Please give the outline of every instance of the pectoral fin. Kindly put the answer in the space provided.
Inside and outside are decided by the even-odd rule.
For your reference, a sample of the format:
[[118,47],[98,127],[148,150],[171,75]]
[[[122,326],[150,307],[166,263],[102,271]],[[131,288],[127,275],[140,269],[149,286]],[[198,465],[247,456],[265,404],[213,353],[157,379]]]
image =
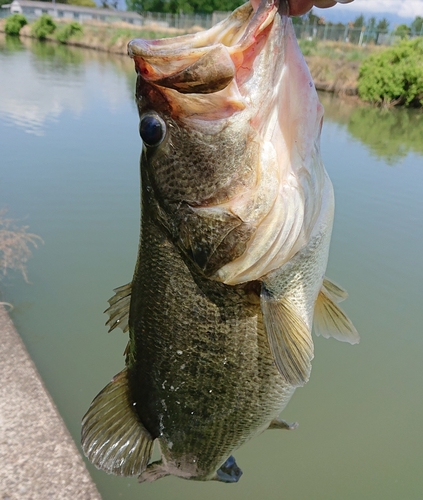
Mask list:
[[318,295],[315,305],[314,314],[314,330],[317,336],[321,335],[325,338],[333,337],[338,340],[352,344],[358,343],[360,339],[359,334],[350,320],[336,303],[346,299],[347,293],[325,277],[322,288]]
[[114,290],[115,294],[109,301],[110,307],[104,311],[110,316],[106,323],[109,327],[109,332],[116,328],[118,326],[125,332],[129,330],[128,322],[132,283],[129,283]]
[[285,421],[281,419],[274,419],[269,425],[268,429],[279,429],[290,430],[294,430],[300,425],[296,422],[290,424]]
[[153,439],[138,418],[129,395],[126,369],[116,375],[113,379],[94,399],[82,422],[81,444],[84,452],[87,457],[96,467],[109,473],[124,476],[140,475],[146,468],[152,454]]
[[265,329],[268,337],[269,345],[279,371],[288,384],[295,386],[302,386],[308,381],[311,370],[311,361],[314,355],[314,349],[310,331],[304,321],[289,300],[284,297],[280,299],[273,298],[269,291],[263,286],[261,294],[261,305]]

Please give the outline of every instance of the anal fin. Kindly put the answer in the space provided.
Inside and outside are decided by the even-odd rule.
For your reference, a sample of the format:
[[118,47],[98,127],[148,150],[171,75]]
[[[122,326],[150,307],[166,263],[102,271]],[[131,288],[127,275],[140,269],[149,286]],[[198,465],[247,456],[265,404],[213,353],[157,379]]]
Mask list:
[[131,296],[132,283],[129,283],[118,288],[114,289],[115,295],[108,300],[110,305],[104,312],[108,314],[109,318],[106,323],[109,327],[109,332],[113,330],[118,326],[125,332],[129,329],[128,323],[130,302]]
[[302,386],[308,381],[311,370],[311,361],[314,356],[314,348],[311,336],[311,332],[298,312],[288,299],[284,297],[279,299],[273,297],[263,285],[261,295],[261,307],[263,315],[264,326],[268,337],[269,345],[277,367],[283,378],[292,386]]
[[123,369],[96,397],[82,420],[81,444],[84,452],[88,459],[98,468],[112,474],[127,476],[140,475],[146,468],[151,456],[153,443],[153,438],[140,421],[134,409],[129,395],[127,375],[127,370]]
[[234,483],[238,482],[243,473],[236,463],[235,458],[231,455],[225,462],[217,471],[215,476],[214,476],[213,480],[225,483]]
[[337,304],[346,298],[347,294],[345,291],[325,278],[321,289],[316,300],[314,312],[314,331],[317,336],[321,335],[325,338],[333,337],[338,340],[352,344],[356,344],[360,341],[360,337],[357,331],[351,321]]

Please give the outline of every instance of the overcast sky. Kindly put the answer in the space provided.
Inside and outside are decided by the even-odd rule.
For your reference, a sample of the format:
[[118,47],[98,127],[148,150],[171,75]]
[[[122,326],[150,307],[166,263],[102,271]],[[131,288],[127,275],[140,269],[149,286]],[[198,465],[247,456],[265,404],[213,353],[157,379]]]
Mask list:
[[340,15],[343,19],[347,12],[351,18],[362,13],[365,17],[375,16],[380,17],[387,15],[398,16],[402,18],[410,18],[414,19],[417,15],[423,17],[423,0],[354,0],[351,4],[339,5],[330,9],[318,9],[320,15],[322,15],[328,19],[339,16]]

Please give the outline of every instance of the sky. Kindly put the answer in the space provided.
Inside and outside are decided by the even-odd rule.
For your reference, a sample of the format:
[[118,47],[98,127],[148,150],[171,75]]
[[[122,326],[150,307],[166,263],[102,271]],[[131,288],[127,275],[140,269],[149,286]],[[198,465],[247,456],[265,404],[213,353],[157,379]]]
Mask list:
[[354,0],[351,4],[340,4],[335,7],[328,9],[315,9],[314,11],[317,15],[322,16],[329,21],[338,22],[344,22],[353,20],[362,13],[366,19],[373,16],[379,19],[386,17],[392,24],[407,23],[415,19],[416,15],[423,17],[423,0]]
[[[319,17],[323,17],[329,21],[346,23],[344,22],[354,21],[361,13],[367,19],[373,16],[377,19],[387,18],[390,22],[392,26],[403,23],[408,24],[414,20],[417,15],[423,17],[423,0],[355,0],[349,4],[340,4],[329,9],[314,9],[314,11]],[[119,8],[125,10],[126,6],[125,0],[118,0]]]

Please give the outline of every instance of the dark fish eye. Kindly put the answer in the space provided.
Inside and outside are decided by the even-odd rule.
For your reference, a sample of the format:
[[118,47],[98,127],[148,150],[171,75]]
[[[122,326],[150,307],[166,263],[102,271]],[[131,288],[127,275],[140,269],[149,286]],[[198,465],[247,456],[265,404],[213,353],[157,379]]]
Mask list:
[[139,127],[140,135],[145,145],[151,147],[158,146],[164,138],[166,131],[166,127],[165,122],[156,114],[150,113],[142,116],[140,120],[140,125]]

